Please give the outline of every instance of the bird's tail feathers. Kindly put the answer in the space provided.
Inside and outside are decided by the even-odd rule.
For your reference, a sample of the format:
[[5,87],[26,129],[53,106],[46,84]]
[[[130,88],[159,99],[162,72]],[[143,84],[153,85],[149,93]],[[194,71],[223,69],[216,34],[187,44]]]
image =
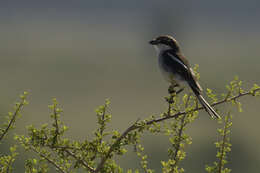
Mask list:
[[211,117],[214,117],[218,119],[222,118],[218,115],[218,114],[209,104],[203,97],[201,94],[196,94],[197,97],[201,104],[205,109]]

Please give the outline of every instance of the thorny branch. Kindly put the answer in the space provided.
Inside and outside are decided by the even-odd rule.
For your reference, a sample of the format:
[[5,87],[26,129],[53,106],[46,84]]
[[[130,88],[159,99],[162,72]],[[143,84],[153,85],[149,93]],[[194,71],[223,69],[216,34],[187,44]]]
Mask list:
[[18,104],[20,105],[18,106],[13,114],[11,119],[8,125],[3,131],[0,137],[0,142],[2,140],[7,133],[8,131],[11,127],[15,121],[17,116],[24,105],[26,103],[22,102]]
[[[173,166],[174,169],[175,165],[177,165],[177,164],[179,160],[177,160],[177,156],[178,152],[180,149],[180,145],[182,141],[181,137],[182,137],[183,130],[186,124],[185,123],[186,114],[184,115],[183,116],[181,120],[181,126],[178,133],[178,139],[179,139],[176,150],[175,149],[174,158],[175,164]],[[187,100],[185,104],[185,108],[189,107],[188,106],[189,101],[191,96],[191,94],[189,94]],[[173,172],[173,169],[172,170]]]
[[54,123],[55,131],[55,135],[53,139],[53,145],[55,145],[57,141],[58,135],[60,134],[58,120],[58,116],[56,104],[54,104],[53,113],[54,118],[55,122]]
[[65,173],[67,172],[63,170],[60,166],[56,164],[53,160],[49,159],[49,157],[45,156],[45,155],[38,151],[33,147],[30,147],[30,149],[46,160],[51,164],[55,166],[59,171],[59,172],[64,173]]
[[115,147],[116,145],[117,147],[118,143],[120,143],[123,138],[125,138],[128,133],[136,129],[138,129],[139,125],[138,127],[136,123],[132,125],[124,131],[122,135],[118,138],[117,139],[112,145],[109,150],[106,154],[101,160],[101,161],[95,171],[96,173],[100,171],[103,167],[107,159],[109,158]]
[[[101,125],[99,129],[99,132],[101,137],[99,141],[99,144],[103,143],[102,142],[102,138],[105,128],[105,117],[107,109],[107,104],[105,104],[103,110],[101,118],[101,124],[99,125]],[[91,159],[92,162],[95,158],[96,159],[97,154],[97,150],[94,155]]]
[[221,173],[222,169],[222,165],[223,167],[222,162],[223,162],[225,149],[227,137],[227,131],[228,129],[227,124],[228,124],[230,119],[230,115],[228,115],[228,119],[225,123],[224,126],[224,130],[223,134],[224,134],[223,138],[223,142],[221,148],[221,155],[219,160],[219,164],[218,164],[219,166],[219,168],[218,172]]
[[[136,123],[126,129],[116,141],[111,145],[109,150],[106,154],[101,160],[96,169],[94,172],[97,173],[102,169],[105,163],[110,156],[114,149],[117,144],[121,142],[122,139],[126,137],[128,133],[134,130],[141,128],[143,126],[140,126]],[[176,113],[175,114],[166,116],[162,118],[153,119],[153,120],[145,122],[145,125],[151,125],[151,124],[160,122],[164,121],[168,119],[176,118],[182,115],[183,115],[196,111],[204,109],[203,107],[198,107],[189,111],[183,111]],[[222,100],[212,104],[210,105],[214,107],[214,106],[218,105],[235,100],[241,97],[248,95],[253,95],[256,93],[254,92],[260,91],[260,88],[253,90],[253,94],[251,91],[248,91],[243,93],[239,93],[238,95],[228,98],[226,98]]]
[[94,168],[90,167],[85,161],[79,158],[72,152],[66,149],[65,148],[65,152],[69,155],[73,157],[74,159],[78,161],[91,172],[94,172]]

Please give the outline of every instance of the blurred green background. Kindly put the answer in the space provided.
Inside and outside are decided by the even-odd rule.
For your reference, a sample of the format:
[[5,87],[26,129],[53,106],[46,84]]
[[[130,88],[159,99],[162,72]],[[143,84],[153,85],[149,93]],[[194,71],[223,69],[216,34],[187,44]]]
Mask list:
[[[0,105],[1,121],[17,99],[19,94],[25,90],[30,92],[29,104],[23,112],[23,116],[16,123],[17,127],[12,133],[21,134],[26,133],[25,126],[32,124],[39,125],[50,121],[48,106],[52,98],[56,97],[64,109],[63,121],[70,127],[68,135],[74,139],[83,139],[91,134],[96,127],[95,108],[104,103],[105,98],[110,98],[113,118],[110,128],[122,130],[138,119],[142,119],[152,114],[157,115],[165,110],[167,106],[163,98],[167,93],[168,84],[162,78],[157,67],[157,60],[154,49],[148,44],[149,40],[160,34],[169,34],[174,36],[179,42],[185,55],[192,65],[199,64],[201,76],[200,83],[205,88],[211,88],[217,93],[225,92],[225,86],[236,74],[249,86],[254,83],[259,83],[260,43],[260,1],[252,0],[209,1],[205,0],[191,1],[156,0],[144,1],[97,0],[93,1],[86,0],[70,1],[32,1],[0,1],[0,71]],[[243,98],[244,110],[242,114],[235,113],[231,139],[233,146],[228,166],[236,173],[249,172],[258,172],[260,168],[259,108],[260,104],[259,98],[247,98]],[[204,164],[211,164],[215,159],[216,150],[214,144],[217,139],[216,129],[218,126],[216,122],[209,119],[205,112],[201,112],[199,117],[189,129],[189,133],[193,139],[193,144],[188,147],[187,158],[183,165],[187,172],[204,172]],[[150,158],[149,166],[160,173],[160,161],[167,158],[167,148],[169,144],[167,137],[145,135],[143,143]],[[130,152],[122,158],[117,158],[124,168],[133,168],[138,167],[138,160],[130,147]],[[11,134],[0,147],[1,152],[7,152],[8,145],[13,143]],[[20,158],[15,163],[15,172],[23,172],[24,159]],[[217,107],[222,110],[226,110],[228,105]],[[20,150],[20,156],[27,156],[28,154]]]

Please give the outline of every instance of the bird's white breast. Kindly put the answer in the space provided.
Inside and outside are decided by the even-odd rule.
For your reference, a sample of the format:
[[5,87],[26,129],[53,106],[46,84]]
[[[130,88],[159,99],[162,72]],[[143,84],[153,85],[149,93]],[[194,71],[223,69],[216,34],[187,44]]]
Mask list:
[[173,74],[169,69],[168,70],[164,63],[164,62],[163,58],[164,59],[162,55],[163,55],[164,51],[171,49],[169,46],[160,44],[154,46],[157,53],[158,58],[158,62],[160,71],[165,79],[169,82],[172,83],[175,81],[179,84],[183,84],[181,83],[185,82],[181,76],[177,74]]

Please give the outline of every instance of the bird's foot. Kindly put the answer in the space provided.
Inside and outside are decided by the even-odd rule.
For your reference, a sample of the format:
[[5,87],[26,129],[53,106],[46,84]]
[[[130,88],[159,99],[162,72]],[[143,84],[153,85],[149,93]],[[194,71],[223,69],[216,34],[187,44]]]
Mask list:
[[180,88],[179,90],[176,90],[177,87],[180,87],[180,85],[175,83],[176,84],[171,84],[168,89],[168,93],[172,95],[173,94],[178,94],[184,90],[184,88]]
[[174,85],[170,85],[168,89],[168,93],[171,94],[172,94],[176,93],[176,89],[174,88],[176,88],[180,85],[176,84]]

